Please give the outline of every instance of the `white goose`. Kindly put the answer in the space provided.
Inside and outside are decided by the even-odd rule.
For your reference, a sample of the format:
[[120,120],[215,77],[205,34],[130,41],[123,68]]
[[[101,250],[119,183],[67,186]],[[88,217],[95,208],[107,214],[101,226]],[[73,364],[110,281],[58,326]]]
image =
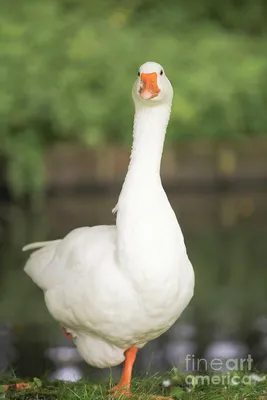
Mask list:
[[121,381],[113,390],[113,397],[119,397],[122,393],[127,397],[131,397],[130,388],[132,369],[137,350],[169,329],[179,317],[193,296],[194,286],[194,274],[192,266],[188,258],[182,233],[173,210],[162,186],[160,176],[160,166],[166,130],[170,115],[173,92],[172,86],[160,65],[153,62],[147,62],[141,66],[132,92],[135,108],[133,144],[129,168],[115,209],[117,217],[115,226],[106,226],[84,227],[73,230],[63,239],[47,242],[35,243],[25,246],[23,250],[39,249],[31,255],[25,267],[25,271],[44,292],[45,302],[50,313],[66,330],[68,336],[72,338],[80,354],[88,364],[102,368],[117,365],[125,361]]

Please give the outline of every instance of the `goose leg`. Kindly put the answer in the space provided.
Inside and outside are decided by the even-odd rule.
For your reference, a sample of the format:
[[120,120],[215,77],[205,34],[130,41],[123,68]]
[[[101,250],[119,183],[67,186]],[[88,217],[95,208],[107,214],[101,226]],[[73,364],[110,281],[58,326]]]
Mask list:
[[138,349],[137,347],[131,347],[125,351],[125,361],[121,379],[118,385],[114,386],[110,391],[112,393],[113,397],[118,398],[122,396],[129,398],[133,396],[130,391],[130,387],[132,375],[132,371]]
[[[132,375],[132,371],[138,349],[137,347],[133,347],[126,350],[125,355],[125,361],[121,379],[118,385],[114,386],[110,391],[113,397],[118,398],[124,397],[125,398],[138,398],[138,396],[131,393],[130,388]],[[163,397],[165,396],[156,396],[152,395],[148,397],[151,400],[172,400],[174,399]]]

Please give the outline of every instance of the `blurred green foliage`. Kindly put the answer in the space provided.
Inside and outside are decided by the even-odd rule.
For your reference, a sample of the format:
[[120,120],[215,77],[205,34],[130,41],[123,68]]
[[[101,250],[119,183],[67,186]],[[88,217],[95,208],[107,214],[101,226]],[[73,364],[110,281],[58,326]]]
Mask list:
[[258,135],[267,132],[267,60],[267,44],[266,3],[260,0],[250,1],[227,0],[223,2],[206,1],[167,0],[163,2],[158,0],[100,0],[96,1],[76,0],[27,0],[11,2],[5,1],[0,3],[0,144],[0,155],[7,163],[8,182],[16,195],[41,189],[43,181],[42,164],[44,148],[55,140],[77,140],[90,146],[113,141],[123,142],[131,141],[132,108],[131,89],[140,63],[150,60],[162,63],[175,89],[172,120],[168,133],[169,140],[197,137],[238,137]]

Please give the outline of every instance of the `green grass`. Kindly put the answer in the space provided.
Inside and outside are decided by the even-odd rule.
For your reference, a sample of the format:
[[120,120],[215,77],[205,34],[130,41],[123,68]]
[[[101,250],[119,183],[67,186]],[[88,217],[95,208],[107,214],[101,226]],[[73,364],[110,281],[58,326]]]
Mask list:
[[[180,375],[175,370],[164,376],[158,376],[139,378],[133,379],[132,388],[132,392],[137,395],[136,399],[145,400],[149,400],[154,395],[169,396],[175,399],[190,400],[234,400],[244,399],[251,400],[267,400],[267,378],[261,381],[248,384],[231,385],[222,383],[210,385],[206,383],[197,385],[190,385],[185,382],[185,376]],[[75,383],[53,382],[46,383],[36,378],[31,383],[32,389],[20,391],[10,389],[5,392],[0,384],[0,398],[23,400],[75,400],[100,400],[113,399],[109,394],[109,390],[111,383],[102,385],[98,384],[91,384],[83,380]],[[172,384],[168,388],[164,387],[163,382],[167,380]],[[8,382],[2,379],[3,384],[18,382],[18,380],[9,380]],[[246,375],[239,375],[240,381]],[[210,376],[206,379],[212,378]]]

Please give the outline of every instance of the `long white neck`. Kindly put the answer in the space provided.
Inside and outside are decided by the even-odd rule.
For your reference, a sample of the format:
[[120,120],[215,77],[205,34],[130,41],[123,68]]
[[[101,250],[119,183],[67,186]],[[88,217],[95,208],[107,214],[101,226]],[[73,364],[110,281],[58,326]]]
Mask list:
[[159,179],[161,160],[166,130],[170,115],[171,107],[171,103],[167,104],[157,105],[153,107],[136,106],[134,121],[133,143],[130,162],[124,185],[125,189],[130,183],[134,183],[150,182]]
[[176,267],[174,260],[178,257],[176,243],[182,241],[178,223],[161,184],[160,175],[160,167],[165,135],[171,108],[171,104],[164,104],[146,108],[136,107],[134,122],[134,139],[129,167],[116,209],[117,213],[116,223],[117,229],[117,256],[122,269],[131,275],[131,279],[148,286],[151,275],[156,279],[166,278]]

